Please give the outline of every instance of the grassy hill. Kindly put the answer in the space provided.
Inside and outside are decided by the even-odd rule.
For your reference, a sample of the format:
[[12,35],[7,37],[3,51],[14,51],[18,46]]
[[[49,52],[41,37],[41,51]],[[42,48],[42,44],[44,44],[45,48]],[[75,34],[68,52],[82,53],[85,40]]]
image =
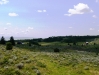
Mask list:
[[[28,50],[32,48],[26,48],[14,47],[13,50],[5,50],[5,46],[1,45],[0,46],[0,75],[99,75],[99,56],[96,56],[96,54],[91,52],[80,51],[74,50],[76,51],[72,50],[68,50],[64,52],[55,53],[51,51],[50,53],[50,51],[48,52],[44,51],[40,52],[40,51],[36,49],[40,49],[38,47],[33,50]],[[50,47],[50,49],[54,49],[52,48]],[[44,48],[42,49],[46,49],[48,48]]]

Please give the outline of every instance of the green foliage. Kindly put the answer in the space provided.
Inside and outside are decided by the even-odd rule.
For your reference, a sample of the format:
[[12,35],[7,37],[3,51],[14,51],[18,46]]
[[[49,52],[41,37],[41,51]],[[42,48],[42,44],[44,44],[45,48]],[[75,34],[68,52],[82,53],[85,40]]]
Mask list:
[[60,51],[57,47],[56,49],[55,47],[54,52],[60,52]]
[[6,42],[4,37],[2,35],[0,42],[0,44],[5,44]]
[[24,64],[22,63],[18,63],[20,64],[16,64],[16,66],[18,69],[22,69],[24,66]]
[[6,45],[6,50],[12,50],[13,47],[11,42],[7,42]]
[[10,41],[8,41],[12,43],[12,45],[15,45],[15,41],[12,35],[10,38]]
[[97,56],[99,53],[99,45],[95,45],[94,51],[96,54]]
[[31,46],[31,43],[29,41],[28,45]]
[[37,62],[37,66],[44,68],[46,68],[46,65],[45,64],[41,62]]
[[10,68],[9,69],[5,69],[3,75],[14,75],[14,69]]
[[[0,74],[3,75],[33,75],[31,74],[38,75],[95,75],[96,72],[98,73],[96,75],[99,75],[98,70],[99,72],[99,59],[98,61],[99,56],[98,56],[96,56],[95,52],[98,55],[99,51],[99,44],[95,44],[94,46],[94,42],[90,43],[89,41],[89,45],[84,44],[82,47],[81,45],[86,42],[77,42],[77,44],[76,46],[74,41],[74,46],[73,43],[68,43],[70,44],[64,42],[60,43],[61,42],[46,42],[48,43],[43,42],[43,45],[41,41],[40,44],[43,46],[32,46],[30,47],[26,44],[21,45],[17,46],[14,46],[13,50],[4,50],[5,46],[4,45],[0,45],[0,56],[2,59],[0,61]],[[54,49],[56,49],[56,52],[58,53],[53,52]],[[32,41],[31,43],[34,45],[35,45]],[[61,52],[57,52],[58,51],[60,51],[61,49]],[[23,43],[28,43],[26,42],[25,42]]]
[[41,46],[38,42],[31,40],[29,41],[29,45],[33,44],[34,45]]

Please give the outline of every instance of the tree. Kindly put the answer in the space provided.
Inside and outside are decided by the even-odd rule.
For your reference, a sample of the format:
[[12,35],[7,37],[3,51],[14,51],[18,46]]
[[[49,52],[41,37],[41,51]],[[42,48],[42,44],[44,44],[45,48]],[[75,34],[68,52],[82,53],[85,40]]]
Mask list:
[[4,37],[2,35],[0,42],[0,44],[5,44],[6,42]]
[[13,47],[11,42],[7,42],[6,45],[6,50],[12,50]]
[[12,43],[12,45],[15,45],[15,41],[12,35],[10,38],[10,41],[8,41]]

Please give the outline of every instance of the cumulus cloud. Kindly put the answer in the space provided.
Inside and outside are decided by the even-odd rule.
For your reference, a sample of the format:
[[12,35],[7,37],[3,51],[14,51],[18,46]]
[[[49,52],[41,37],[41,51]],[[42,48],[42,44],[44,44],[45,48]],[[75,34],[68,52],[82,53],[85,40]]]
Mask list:
[[97,18],[97,16],[95,15],[91,16],[94,18]]
[[99,0],[96,0],[96,2],[99,2]]
[[74,27],[69,27],[70,29]]
[[11,25],[11,23],[6,23],[6,25]]
[[7,15],[12,16],[20,16],[18,14],[14,13],[10,13]]
[[4,30],[7,30],[7,28],[4,28]]
[[90,28],[89,30],[94,30],[94,28]]
[[45,10],[38,10],[36,11],[41,13],[42,12],[48,12]]
[[34,28],[32,27],[28,27],[29,30],[32,30]]
[[0,5],[6,4],[10,1],[7,0],[0,0]]
[[78,3],[80,4],[74,5],[74,7],[75,8],[71,9],[68,10],[68,14],[63,14],[66,16],[71,16],[75,14],[81,14],[93,12],[94,11],[90,9],[88,5],[83,3]]
[[43,10],[43,12],[48,12],[45,10]]

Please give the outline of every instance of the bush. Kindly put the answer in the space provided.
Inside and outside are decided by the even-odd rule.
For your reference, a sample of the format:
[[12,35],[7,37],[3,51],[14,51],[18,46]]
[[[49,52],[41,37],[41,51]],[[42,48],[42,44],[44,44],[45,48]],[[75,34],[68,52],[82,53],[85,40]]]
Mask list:
[[34,41],[29,42],[34,45],[41,46],[38,42]]
[[37,66],[44,68],[46,68],[46,65],[43,63],[39,62],[38,61]]
[[24,66],[24,64],[22,63],[18,63],[20,64],[16,64],[16,66],[18,69],[22,69]]
[[55,47],[54,52],[59,52],[59,50],[60,49],[56,48]]
[[31,46],[31,43],[29,41],[28,45]]
[[37,75],[41,75],[40,71],[38,69],[36,72]]
[[11,42],[7,42],[6,45],[6,50],[12,50],[13,47]]

